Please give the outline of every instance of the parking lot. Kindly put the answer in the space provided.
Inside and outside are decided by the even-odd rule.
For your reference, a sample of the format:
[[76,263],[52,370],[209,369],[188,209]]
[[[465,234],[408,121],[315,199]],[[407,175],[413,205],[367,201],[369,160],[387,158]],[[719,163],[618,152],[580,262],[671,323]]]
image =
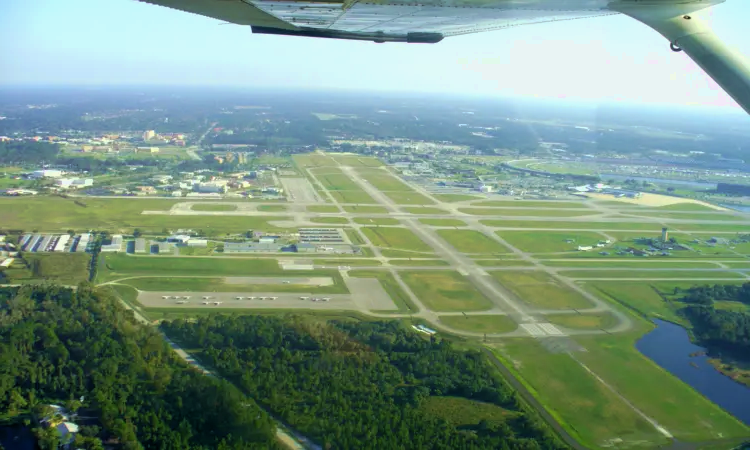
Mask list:
[[[349,294],[337,294],[275,293],[261,293],[227,292],[223,293],[209,292],[170,292],[140,291],[137,300],[146,308],[204,308],[227,309],[313,309],[336,310],[355,310],[359,309]],[[312,298],[330,298],[327,302],[323,301],[313,302]],[[309,297],[304,300],[300,297]],[[272,296],[276,300],[271,300]]]

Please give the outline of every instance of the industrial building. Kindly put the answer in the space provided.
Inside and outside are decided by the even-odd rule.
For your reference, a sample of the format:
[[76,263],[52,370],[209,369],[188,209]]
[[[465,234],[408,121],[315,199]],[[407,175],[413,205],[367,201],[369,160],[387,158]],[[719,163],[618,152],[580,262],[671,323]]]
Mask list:
[[335,228],[299,228],[299,239],[301,243],[347,243],[342,233],[341,229]]
[[225,242],[224,247],[224,253],[257,253],[278,252],[283,250],[284,245],[275,243],[266,243],[244,242],[240,243],[230,242]]
[[60,178],[55,180],[55,186],[65,189],[71,188],[74,189],[93,186],[94,179],[90,178],[84,178],[86,179],[78,178]]
[[39,170],[33,172],[31,176],[33,178],[57,178],[62,177],[63,173],[61,170],[51,169],[45,169]]
[[76,245],[75,248],[75,252],[85,252],[87,249],[91,236],[89,233],[82,233],[77,239]]
[[145,253],[147,252],[146,243],[145,239],[143,238],[136,238],[134,244],[134,252],[137,253]]
[[211,182],[199,183],[193,185],[193,190],[199,193],[217,193],[222,194],[227,192],[227,183],[224,181],[215,181]]
[[101,247],[101,252],[121,252],[123,247],[123,239],[122,235],[112,235],[109,244],[103,244]]

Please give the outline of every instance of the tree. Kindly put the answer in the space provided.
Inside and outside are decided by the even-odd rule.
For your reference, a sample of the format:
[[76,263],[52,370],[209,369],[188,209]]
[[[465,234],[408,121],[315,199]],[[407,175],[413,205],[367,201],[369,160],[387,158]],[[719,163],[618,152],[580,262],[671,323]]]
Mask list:
[[135,228],[133,232],[133,236],[137,238],[140,237],[141,237],[142,233],[140,229],[139,228]]

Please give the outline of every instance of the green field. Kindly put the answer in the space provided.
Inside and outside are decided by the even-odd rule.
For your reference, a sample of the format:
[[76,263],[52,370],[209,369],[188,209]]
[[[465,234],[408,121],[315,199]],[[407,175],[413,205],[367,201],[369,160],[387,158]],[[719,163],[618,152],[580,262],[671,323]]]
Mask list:
[[307,220],[313,223],[324,224],[348,224],[349,220],[344,217],[315,217]]
[[432,252],[432,248],[421,240],[412,232],[406,228],[386,227],[364,227],[361,230],[374,245],[379,247],[409,250],[420,252]]
[[337,167],[321,167],[319,168],[312,168],[311,167],[310,172],[315,175],[322,174],[339,174],[343,173],[342,169],[341,169]]
[[25,252],[22,258],[16,258],[10,267],[0,271],[6,277],[5,281],[0,274],[0,284],[5,283],[13,284],[34,283],[45,281],[74,286],[81,282],[88,280],[89,274],[89,264],[91,260],[91,255],[84,253],[31,253]]
[[[261,259],[198,257],[128,256],[120,254],[101,254],[97,282],[103,282],[131,276],[168,276],[173,275],[188,276],[243,276],[280,275],[287,272],[280,268],[276,260],[268,258]],[[309,271],[304,273],[309,276]]]
[[459,202],[463,201],[476,200],[480,198],[479,196],[463,194],[434,194],[433,197],[442,202]]
[[373,214],[387,214],[389,210],[382,206],[352,205],[342,206],[346,212],[354,213]]
[[[530,253],[543,253],[566,252],[576,251],[578,245],[591,246],[595,246],[598,242],[606,239],[604,235],[596,232],[587,232],[583,231],[573,232],[549,231],[498,231],[497,234],[512,246],[520,250]],[[571,243],[565,242],[572,239]]]
[[392,191],[401,192],[414,192],[409,186],[404,183],[398,178],[381,171],[365,171],[359,170],[359,175],[377,189],[384,192]]
[[673,260],[658,260],[658,261],[640,258],[636,260],[632,259],[627,260],[613,259],[591,259],[555,261],[553,260],[545,260],[539,261],[544,265],[550,267],[557,267],[574,268],[578,267],[585,268],[679,268],[715,269],[720,267],[715,263],[709,262],[700,262]]
[[713,231],[726,232],[734,232],[746,234],[750,234],[750,225],[745,220],[745,223],[739,224],[704,224],[686,223],[674,224],[676,223],[669,224],[670,228],[673,228],[677,230],[689,232],[709,232]]
[[492,200],[490,201],[484,201],[472,203],[471,206],[488,207],[508,207],[541,208],[588,208],[588,204],[583,202],[557,201],[544,201],[502,200]]
[[312,206],[307,206],[306,209],[308,212],[317,213],[339,213],[340,209],[336,206],[330,205],[314,205]]
[[396,305],[399,312],[418,312],[419,310],[400,286],[394,277],[392,273],[386,270],[353,270],[349,272],[349,276],[359,278],[376,278],[380,281],[381,285]]
[[234,211],[237,209],[237,205],[229,204],[216,204],[204,202],[196,203],[191,206],[191,210],[196,211]]
[[364,245],[365,241],[361,235],[357,230],[353,229],[346,229],[344,230],[352,244],[355,245]]
[[439,321],[446,326],[457,330],[478,333],[505,333],[513,331],[518,328],[518,324],[507,316],[499,315],[469,315],[465,316],[449,315],[439,316]]
[[711,221],[726,221],[730,222],[735,221],[747,221],[748,217],[744,217],[727,214],[723,214],[719,212],[710,213],[684,212],[621,212],[621,214],[636,217],[642,217],[666,219],[691,220],[700,221],[704,220]]
[[509,253],[510,250],[499,242],[480,232],[475,230],[453,229],[437,229],[437,234],[460,252],[474,254],[500,254]]
[[287,211],[288,207],[289,206],[276,204],[274,205],[269,205],[266,204],[262,205],[258,205],[257,209],[258,211],[267,212],[278,212]]
[[401,271],[400,274],[402,278],[409,286],[414,293],[430,310],[438,312],[467,311],[484,311],[492,308],[492,303],[479,292],[465,277],[454,271]]
[[586,298],[569,287],[559,283],[545,272],[532,270],[503,270],[490,272],[493,277],[525,303],[536,308],[547,309],[582,309],[594,306]]
[[392,218],[374,218],[358,217],[353,219],[354,222],[358,224],[369,225],[399,225],[400,223],[398,219]]
[[388,248],[380,250],[381,255],[387,258],[433,258],[436,256],[431,252],[419,252],[402,250],[390,249]]
[[338,174],[317,174],[316,172],[315,176],[325,188],[331,191],[340,191],[344,190],[353,191],[362,191],[358,184],[357,184],[346,175],[342,173]]
[[456,219],[437,219],[425,218],[423,219],[419,219],[419,222],[426,225],[437,226],[446,226],[455,227],[459,226],[462,227],[467,225],[466,223],[460,220]]
[[739,269],[750,269],[750,261],[740,261],[738,262],[724,262],[723,264],[730,268]]
[[377,204],[377,202],[369,196],[366,192],[359,190],[355,191],[331,191],[330,193],[333,198],[339,203],[364,204]]
[[412,266],[410,267],[418,266],[446,266],[449,264],[447,262],[442,260],[428,259],[391,259],[387,262],[394,266]]
[[700,211],[704,211],[709,212],[718,210],[709,206],[695,203],[677,203],[658,207],[653,207],[648,209],[654,209],[672,211],[685,211],[689,212]]
[[583,228],[594,230],[611,230],[615,231],[620,230],[649,231],[660,234],[662,225],[655,222],[617,222],[613,221],[607,222],[597,222],[596,220],[574,221],[546,220],[540,217],[536,217],[523,220],[507,220],[487,219],[479,221],[483,224],[491,227],[504,228],[541,229],[579,230]]
[[419,193],[412,191],[395,191],[393,192],[384,192],[393,202],[399,205],[427,205],[434,204],[434,201]]
[[335,154],[331,157],[339,163],[345,166],[360,167],[379,167],[384,165],[379,159],[372,157],[356,155],[341,155]]
[[730,278],[742,279],[744,278],[741,274],[734,272],[712,271],[708,270],[702,271],[697,269],[693,270],[620,270],[615,269],[611,270],[564,270],[557,272],[562,276],[578,279],[617,278],[636,278],[644,280],[665,278],[668,279],[674,278],[695,279],[719,279]]
[[599,213],[593,210],[585,211],[568,210],[562,209],[558,210],[548,209],[528,209],[506,208],[459,208],[458,211],[468,214],[473,215],[500,216],[529,216],[552,217],[570,217],[585,216]]
[[492,425],[500,425],[516,416],[516,413],[504,409],[496,405],[459,397],[429,396],[420,403],[419,409],[429,416],[440,418],[452,424],[457,427],[476,427],[482,421]]
[[267,231],[279,228],[270,226],[268,221],[282,221],[287,217],[234,216],[174,215],[145,215],[141,213],[145,210],[168,211],[178,200],[126,198],[91,198],[71,199],[41,196],[18,198],[0,197],[0,209],[2,213],[2,224],[5,228],[25,230],[39,230],[45,232],[65,231],[71,229],[76,231],[105,230],[112,232],[132,233],[134,228],[140,228],[144,234],[156,234],[181,228],[190,228],[201,231],[208,236],[230,233],[245,232],[250,229],[257,229]]
[[518,259],[507,259],[506,260],[507,256],[505,256],[501,259],[475,259],[474,261],[477,265],[487,267],[499,267],[532,266],[533,264],[529,261]]
[[681,307],[679,303],[666,299],[654,285],[654,283],[618,281],[602,281],[600,282],[585,282],[582,287],[614,303],[619,304],[643,317],[663,319],[677,323],[682,323],[685,321],[675,312]]
[[448,214],[448,212],[442,209],[433,207],[410,207],[406,208],[400,208],[404,211],[413,214],[436,215],[441,215]]
[[292,156],[292,159],[295,165],[300,168],[313,167],[337,166],[337,164],[330,156],[324,155],[317,153],[309,153],[305,154],[297,154]]
[[549,314],[544,317],[551,323],[573,329],[604,329],[609,328],[618,324],[617,318],[610,313],[597,313],[593,314]]

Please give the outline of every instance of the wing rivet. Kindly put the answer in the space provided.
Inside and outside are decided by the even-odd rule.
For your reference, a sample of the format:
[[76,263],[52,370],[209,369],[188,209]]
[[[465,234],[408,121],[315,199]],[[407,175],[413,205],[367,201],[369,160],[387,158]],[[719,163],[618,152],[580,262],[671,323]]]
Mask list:
[[691,16],[687,15],[685,15],[682,17],[686,20],[691,20]]
[[670,43],[670,49],[674,52],[680,52],[683,50],[678,45],[674,43]]

